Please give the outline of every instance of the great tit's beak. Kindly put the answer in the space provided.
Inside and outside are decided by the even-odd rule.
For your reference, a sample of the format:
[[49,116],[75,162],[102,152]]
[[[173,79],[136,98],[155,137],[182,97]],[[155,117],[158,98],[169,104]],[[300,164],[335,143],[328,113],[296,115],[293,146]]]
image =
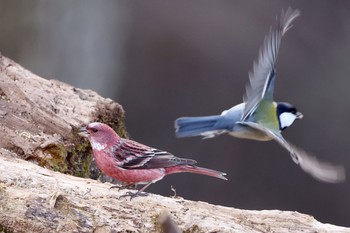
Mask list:
[[303,118],[303,114],[299,112],[297,112],[296,115],[296,119],[302,119]]
[[87,127],[82,127],[84,128],[80,128],[78,131],[78,135],[82,136],[83,137],[88,137],[89,135],[89,131],[85,128]]

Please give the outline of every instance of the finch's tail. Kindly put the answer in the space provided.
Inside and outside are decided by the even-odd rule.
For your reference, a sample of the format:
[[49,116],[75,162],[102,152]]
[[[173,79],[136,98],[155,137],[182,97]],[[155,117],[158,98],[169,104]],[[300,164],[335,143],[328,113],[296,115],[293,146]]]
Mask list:
[[176,173],[180,173],[187,172],[192,173],[209,176],[225,180],[227,180],[226,176],[225,178],[226,173],[210,169],[199,167],[192,165],[179,165],[181,166],[167,167],[166,170],[167,175],[170,174]]
[[214,116],[192,117],[183,117],[176,119],[175,123],[176,133],[176,137],[180,137],[179,138],[183,137],[202,136],[206,138],[214,137],[215,135],[220,134],[224,131],[223,129],[219,129],[216,125],[217,122],[221,116],[219,115],[214,115]]

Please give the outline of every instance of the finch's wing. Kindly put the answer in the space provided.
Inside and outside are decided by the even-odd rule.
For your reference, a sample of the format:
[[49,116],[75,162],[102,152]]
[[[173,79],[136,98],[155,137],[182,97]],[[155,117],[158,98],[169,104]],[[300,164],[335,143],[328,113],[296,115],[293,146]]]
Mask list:
[[343,182],[345,179],[345,171],[343,166],[339,166],[333,165],[329,163],[320,161],[314,156],[308,154],[301,149],[287,142],[279,132],[275,132],[268,129],[256,123],[252,122],[240,122],[240,124],[248,126],[265,133],[270,136],[276,141],[283,147],[289,151],[292,158],[295,163],[300,165],[301,168],[307,173],[308,173],[316,179],[324,182],[335,183]]
[[129,169],[144,169],[161,168],[170,167],[178,165],[192,165],[196,163],[196,161],[188,159],[184,159],[176,157],[168,152],[149,147],[140,143],[130,140],[124,139],[118,144],[113,147],[113,153],[115,157],[118,161],[118,166],[122,168]]
[[258,60],[254,62],[253,66],[253,70],[249,74],[249,82],[246,86],[246,92],[243,99],[245,106],[241,120],[244,120],[252,114],[255,110],[260,100],[264,98],[273,101],[273,95],[275,79],[275,66],[278,53],[282,37],[286,32],[292,25],[293,20],[300,15],[300,11],[288,8],[286,12],[282,11],[280,18],[275,28],[271,28],[269,34],[265,38],[263,46],[259,52],[259,56]]

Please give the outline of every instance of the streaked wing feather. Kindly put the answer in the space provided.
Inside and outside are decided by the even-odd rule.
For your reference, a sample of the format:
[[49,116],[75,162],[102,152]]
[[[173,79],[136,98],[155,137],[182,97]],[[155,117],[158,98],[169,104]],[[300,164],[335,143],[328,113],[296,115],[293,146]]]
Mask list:
[[243,121],[245,119],[256,109],[257,105],[262,98],[273,100],[273,92],[275,80],[275,65],[281,41],[282,37],[291,26],[293,20],[300,15],[300,11],[289,8],[285,13],[282,9],[282,13],[279,21],[277,21],[277,25],[275,28],[271,28],[269,34],[265,38],[263,46],[260,50],[258,60],[253,65],[253,70],[249,74],[249,82],[246,87],[246,92],[243,98],[244,103],[246,104],[243,112],[242,119]]
[[149,147],[140,143],[131,140],[123,139],[120,143],[114,146],[114,155],[118,161],[118,165],[123,168],[128,169],[144,169],[161,168],[170,167],[178,165],[192,165],[196,163],[196,161],[188,159],[184,159],[176,157],[168,152]]
[[304,171],[312,176],[316,179],[324,182],[335,183],[343,182],[345,179],[345,171],[343,166],[333,165],[329,163],[320,161],[314,156],[310,155],[303,150],[287,142],[279,132],[274,132],[256,123],[252,122],[239,122],[242,124],[253,128],[261,131],[272,137],[276,141],[283,147],[289,151],[292,158],[295,163],[300,165],[300,166]]

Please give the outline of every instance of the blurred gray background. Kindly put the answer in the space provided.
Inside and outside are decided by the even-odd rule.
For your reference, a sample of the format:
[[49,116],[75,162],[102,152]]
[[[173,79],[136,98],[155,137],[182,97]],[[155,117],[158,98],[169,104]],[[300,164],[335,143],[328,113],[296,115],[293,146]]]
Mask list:
[[170,176],[150,187],[147,191],[172,196],[170,185],[174,186],[179,196],[194,200],[199,200],[232,207],[248,209],[275,209],[297,211],[310,214],[321,221],[350,227],[350,178],[343,184],[327,184],[316,181],[294,164],[286,151],[274,142],[259,142],[237,139],[225,135],[204,141],[199,138],[175,139],[173,123],[177,117],[216,114],[241,102],[250,69],[266,34],[283,8],[290,6],[301,9],[302,15],[283,39],[277,65],[276,100],[292,102],[306,116],[283,133],[288,140],[323,159],[335,163],[342,163],[350,173],[349,133],[350,99],[350,2],[326,0],[248,0],[231,1],[227,0],[129,1],[103,1],[81,0],[74,1],[18,0],[7,1],[0,0],[0,52],[44,78],[61,80],[77,87],[91,89],[122,104],[126,112],[127,129],[133,139],[157,148],[169,151],[180,157],[188,157],[197,160],[199,165],[228,172],[228,181],[189,174],[179,174]]

